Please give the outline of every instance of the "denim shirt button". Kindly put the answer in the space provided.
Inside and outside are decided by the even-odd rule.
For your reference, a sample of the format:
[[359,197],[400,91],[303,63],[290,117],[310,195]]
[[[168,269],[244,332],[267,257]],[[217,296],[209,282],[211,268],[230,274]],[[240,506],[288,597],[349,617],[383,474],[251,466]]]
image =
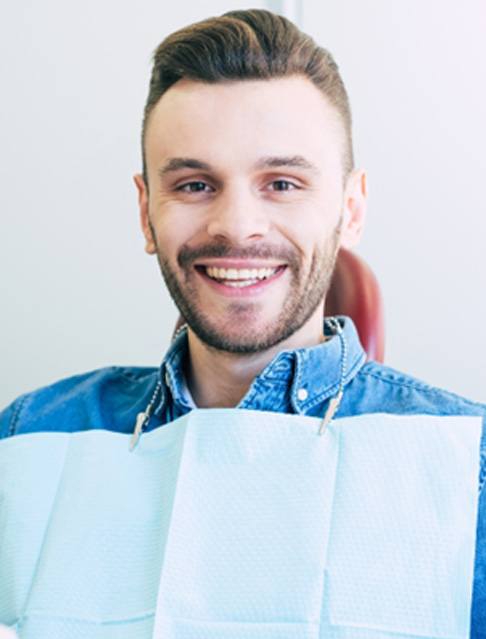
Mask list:
[[304,388],[300,388],[297,392],[297,397],[299,401],[304,401],[307,399],[308,395],[308,391]]

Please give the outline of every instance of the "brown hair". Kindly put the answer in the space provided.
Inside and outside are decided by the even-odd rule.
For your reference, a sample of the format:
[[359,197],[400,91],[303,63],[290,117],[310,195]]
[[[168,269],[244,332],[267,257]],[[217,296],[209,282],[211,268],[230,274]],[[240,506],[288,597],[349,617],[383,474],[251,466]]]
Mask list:
[[345,140],[343,159],[343,169],[345,178],[354,167],[352,142],[351,115],[348,97],[336,63],[330,53],[317,45],[311,37],[301,31],[288,19],[265,10],[237,10],[190,25],[169,35],[158,47],[154,53],[154,61],[147,100],[144,111],[142,135],[143,173],[147,184],[144,142],[149,116],[162,95],[179,80],[183,78],[210,83],[232,80],[265,79],[296,75],[306,76],[320,90],[340,115],[344,126]]

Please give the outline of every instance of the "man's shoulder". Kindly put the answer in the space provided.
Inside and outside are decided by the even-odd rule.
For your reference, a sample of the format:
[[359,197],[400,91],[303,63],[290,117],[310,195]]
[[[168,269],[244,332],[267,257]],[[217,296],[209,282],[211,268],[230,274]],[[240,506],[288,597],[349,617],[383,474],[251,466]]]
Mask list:
[[95,428],[101,428],[121,432],[129,432],[133,427],[133,415],[144,408],[157,380],[158,369],[149,367],[134,367],[110,366],[69,377],[20,396],[0,413],[0,438],[36,432],[73,432]]
[[372,408],[386,412],[435,414],[440,415],[472,415],[486,417],[486,405],[455,393],[435,386],[413,376],[390,367],[370,360],[363,365],[356,377],[357,389]]

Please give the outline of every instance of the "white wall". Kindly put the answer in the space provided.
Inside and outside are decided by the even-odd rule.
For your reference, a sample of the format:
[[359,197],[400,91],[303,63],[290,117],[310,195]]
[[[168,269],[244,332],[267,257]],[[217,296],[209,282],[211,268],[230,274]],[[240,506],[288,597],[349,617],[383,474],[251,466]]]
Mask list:
[[369,170],[370,200],[368,225],[361,251],[377,273],[383,289],[387,320],[386,363],[467,396],[486,402],[486,154],[486,5],[484,0],[466,0],[461,3],[448,0],[371,0],[367,2],[352,0],[328,1],[304,0],[303,27],[335,55],[350,94],[354,118],[355,142],[358,163]]
[[[1,87],[0,116],[0,207],[3,231],[0,238],[1,360],[0,404],[4,404],[20,393],[71,374],[109,364],[157,365],[167,347],[176,313],[164,289],[155,261],[144,254],[131,175],[140,168],[139,137],[142,110],[147,90],[151,51],[167,33],[189,22],[233,8],[264,6],[264,2],[215,1],[167,3],[143,0],[136,4],[112,0],[12,2],[0,25]],[[458,3],[376,0],[372,2],[309,0],[303,4],[303,26],[335,54],[347,82],[354,108],[358,159],[369,168],[371,193],[369,228],[361,251],[379,274],[387,306],[387,363],[486,402],[486,377],[482,364],[486,357],[484,281],[486,215],[483,188],[485,172],[484,12],[482,0],[466,0],[461,11]]]

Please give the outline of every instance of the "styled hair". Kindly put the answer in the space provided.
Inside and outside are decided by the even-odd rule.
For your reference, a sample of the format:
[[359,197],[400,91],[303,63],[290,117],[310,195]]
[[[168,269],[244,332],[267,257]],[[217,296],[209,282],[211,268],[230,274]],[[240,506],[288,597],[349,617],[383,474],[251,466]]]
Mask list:
[[163,94],[179,80],[183,78],[208,83],[215,83],[234,80],[247,80],[280,78],[299,75],[308,78],[325,96],[341,117],[344,130],[343,167],[344,178],[354,168],[351,113],[347,93],[336,63],[329,52],[316,44],[312,38],[298,29],[293,23],[284,17],[265,10],[236,10],[192,24],[169,35],[155,50],[148,97],[145,105],[142,132],[143,175],[147,184],[147,179],[144,143],[147,126],[151,112]]

